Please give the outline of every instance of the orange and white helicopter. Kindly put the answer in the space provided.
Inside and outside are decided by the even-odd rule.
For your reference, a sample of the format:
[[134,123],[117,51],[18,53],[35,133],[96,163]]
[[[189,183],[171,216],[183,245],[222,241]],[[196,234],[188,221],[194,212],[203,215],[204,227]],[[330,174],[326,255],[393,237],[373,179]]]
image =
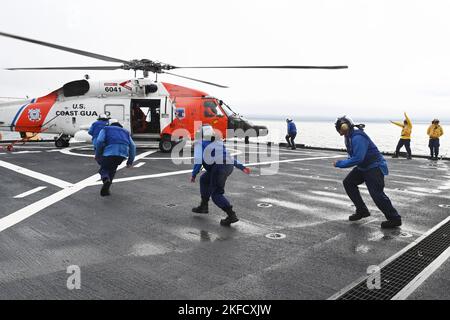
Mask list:
[[79,132],[87,129],[102,114],[106,114],[112,118],[117,119],[128,129],[135,138],[159,140],[160,149],[164,152],[170,152],[175,144],[183,137],[173,136],[179,128],[189,133],[187,138],[194,139],[195,135],[194,122],[199,121],[205,124],[210,124],[226,138],[228,129],[253,129],[257,136],[268,135],[267,127],[255,126],[234,111],[222,101],[201,91],[169,83],[154,81],[148,78],[149,73],[160,74],[167,74],[219,87],[227,88],[218,84],[175,74],[167,71],[181,68],[198,69],[212,68],[218,69],[344,69],[348,66],[217,66],[179,67],[146,59],[128,61],[6,33],[0,32],[0,36],[11,38],[105,61],[120,64],[108,66],[62,67],[10,68],[6,70],[131,70],[144,72],[144,78],[139,78],[105,81],[93,81],[88,78],[71,82],[45,96],[33,99],[0,103],[0,130],[5,131],[28,132],[38,133],[42,132],[58,134],[54,144],[60,148],[69,146],[69,140]]

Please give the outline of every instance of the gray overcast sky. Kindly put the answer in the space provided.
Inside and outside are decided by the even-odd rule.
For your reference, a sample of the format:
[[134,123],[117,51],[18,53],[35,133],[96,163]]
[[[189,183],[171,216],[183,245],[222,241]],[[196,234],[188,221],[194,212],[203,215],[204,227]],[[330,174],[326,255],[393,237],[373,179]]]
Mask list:
[[[274,64],[323,65],[349,65],[349,70],[179,70],[180,74],[228,85],[231,89],[222,89],[168,76],[161,77],[160,80],[200,89],[223,99],[243,114],[270,114],[284,116],[316,116],[333,117],[343,114],[351,115],[355,118],[402,118],[402,111],[408,111],[412,118],[450,118],[450,2],[429,0],[418,1],[408,0],[340,1],[332,0],[290,1],[279,0],[259,1],[230,0],[224,1],[149,1],[83,0],[73,1],[51,0],[2,1],[0,15],[0,31],[7,32],[116,57],[122,59],[147,58],[181,66],[194,65],[241,65]],[[11,67],[101,65],[108,63],[6,38],[0,38],[0,68]],[[81,78],[87,72],[51,71],[0,71],[0,96],[39,96],[59,87],[66,82]],[[134,73],[125,71],[89,72],[91,77],[99,80],[132,77]]]

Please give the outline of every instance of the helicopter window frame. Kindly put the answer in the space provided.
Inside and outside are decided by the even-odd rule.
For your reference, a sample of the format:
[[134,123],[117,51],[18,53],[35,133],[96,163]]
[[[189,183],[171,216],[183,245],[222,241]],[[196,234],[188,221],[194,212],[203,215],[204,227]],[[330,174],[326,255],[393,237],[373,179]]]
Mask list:
[[207,100],[203,102],[203,104],[204,116],[208,118],[214,118],[216,117],[223,118],[225,115],[224,111],[220,108],[220,106],[216,101],[212,100]]
[[[125,105],[123,104],[105,104],[104,107],[104,113],[109,116],[114,117],[115,115],[115,119],[119,120],[119,122],[123,123],[125,120]],[[118,109],[120,111],[117,111],[117,107]],[[113,111],[114,115],[112,113]],[[118,114],[119,112],[120,114],[120,115]]]

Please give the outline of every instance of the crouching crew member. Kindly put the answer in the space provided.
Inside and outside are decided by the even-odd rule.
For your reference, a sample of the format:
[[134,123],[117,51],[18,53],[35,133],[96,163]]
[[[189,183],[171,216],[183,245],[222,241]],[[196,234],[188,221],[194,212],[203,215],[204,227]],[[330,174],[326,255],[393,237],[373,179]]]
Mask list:
[[88,133],[92,138],[92,142],[95,149],[96,143],[96,141],[100,132],[104,127],[108,126],[110,118],[105,114],[101,114],[96,122],[93,123],[90,128],[88,132]]
[[348,160],[341,160],[334,163],[334,166],[340,168],[348,168],[356,166],[348,175],[343,182],[346,192],[356,207],[356,213],[350,216],[349,221],[356,221],[371,215],[360,194],[358,185],[365,183],[372,198],[376,205],[385,216],[387,221],[382,222],[381,228],[394,228],[402,225],[401,218],[397,211],[392,205],[390,200],[384,192],[384,176],[388,174],[388,169],[386,161],[368,135],[363,131],[364,125],[355,126],[349,117],[341,117],[336,121],[335,126],[340,135],[345,137],[345,142],[349,156]]
[[203,166],[206,171],[200,178],[200,184],[201,202],[200,206],[192,209],[194,213],[208,214],[208,204],[210,197],[215,204],[227,214],[227,218],[221,220],[220,223],[223,226],[229,226],[233,223],[238,222],[239,220],[230,203],[224,196],[225,190],[225,185],[228,178],[236,167],[248,175],[251,171],[243,165],[236,159],[232,158],[228,153],[222,141],[215,135],[214,130],[211,125],[204,125],[197,134],[194,150],[194,167],[192,173],[191,182],[194,183],[198,174]]
[[131,137],[129,132],[123,128],[119,121],[114,119],[115,120],[110,120],[110,125],[102,129],[97,137],[95,150],[96,152],[96,159],[100,165],[99,173],[103,182],[103,186],[100,192],[101,196],[110,196],[110,191],[109,190],[112,183],[118,167],[122,162],[128,158],[127,163],[128,168],[132,167],[136,153],[136,147],[134,142]]
[[297,149],[296,148],[295,140],[297,133],[296,125],[295,124],[292,119],[286,119],[287,125],[287,134],[285,138],[288,144],[288,148],[289,147],[293,150]]
[[434,119],[429,127],[427,131],[427,133],[429,137],[430,159],[431,160],[438,160],[440,143],[439,138],[444,134],[443,129],[440,125],[438,119]]

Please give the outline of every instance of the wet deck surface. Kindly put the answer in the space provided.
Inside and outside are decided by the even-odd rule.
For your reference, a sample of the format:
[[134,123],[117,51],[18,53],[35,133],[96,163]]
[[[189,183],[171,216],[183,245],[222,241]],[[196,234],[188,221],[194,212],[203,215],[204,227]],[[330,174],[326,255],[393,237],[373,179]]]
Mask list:
[[[280,149],[279,160],[259,158],[256,162],[272,162],[280,167],[275,175],[263,175],[261,169],[270,165],[254,165],[252,176],[247,176],[236,170],[227,182],[226,193],[242,221],[228,228],[218,225],[224,213],[210,203],[210,215],[192,215],[191,208],[199,204],[199,184],[190,184],[190,164],[176,165],[156,149],[139,149],[141,167],[119,170],[111,190],[113,195],[107,198],[100,198],[96,163],[88,146],[78,146],[60,151],[46,144],[21,148],[12,153],[0,152],[0,231],[0,299],[326,299],[365,274],[369,265],[377,265],[403,248],[449,215],[450,209],[438,206],[450,204],[448,162],[433,162],[423,159],[388,159],[390,174],[386,179],[386,192],[405,221],[401,229],[386,231],[379,229],[383,216],[374,205],[365,188],[361,190],[372,213],[371,217],[361,222],[349,223],[347,219],[354,209],[342,186],[342,181],[348,171],[334,168],[332,162],[346,154],[327,151]],[[450,299],[450,265],[448,261],[412,295],[410,299]],[[67,290],[67,266],[78,265],[81,269],[81,290]],[[248,147],[239,144],[235,150],[255,156],[259,152],[255,144]],[[46,175],[39,176],[12,169],[10,164]],[[47,188],[21,198],[13,198],[37,187]],[[274,232],[286,235],[284,239],[270,239],[265,236]]]

